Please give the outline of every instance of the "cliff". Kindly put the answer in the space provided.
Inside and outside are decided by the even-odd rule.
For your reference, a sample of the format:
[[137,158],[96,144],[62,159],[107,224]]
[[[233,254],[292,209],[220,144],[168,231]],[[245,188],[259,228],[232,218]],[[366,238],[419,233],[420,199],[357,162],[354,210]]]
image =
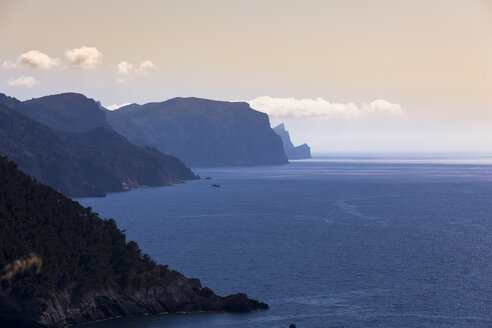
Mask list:
[[251,109],[248,103],[217,101],[195,98],[175,98],[163,102],[140,105],[134,104],[112,111],[107,112],[108,121],[118,133],[122,134],[135,144],[153,146],[161,151],[178,157],[187,165],[192,167],[211,166],[252,165],[267,165],[288,163],[280,139],[271,129],[268,115]]
[[111,129],[106,119],[105,112],[95,100],[88,98],[81,94],[73,93],[62,93],[64,94],[51,95],[15,103],[13,107],[4,103],[7,107],[11,107],[18,112],[36,121],[57,131],[72,132],[85,132],[96,128],[103,127]]
[[275,133],[279,135],[281,138],[284,150],[289,160],[290,159],[307,159],[311,158],[311,152],[310,148],[306,143],[299,146],[294,146],[291,140],[289,132],[285,128],[285,124],[281,123],[273,129]]
[[[102,220],[89,208],[85,208],[49,187],[38,183],[17,169],[15,164],[0,156],[0,250],[0,327],[61,327],[124,315],[136,315],[149,313],[215,311],[246,312],[269,308],[266,304],[250,299],[244,294],[236,294],[226,297],[217,296],[213,291],[201,285],[198,279],[189,279],[163,265],[158,265],[147,255],[142,253],[134,241],[126,242],[126,237],[116,226],[114,220]],[[21,258],[32,252],[36,253],[38,272],[26,266],[15,266],[30,262]]]
[[[7,107],[0,105],[0,155],[7,156],[19,164],[20,168],[30,174],[39,181],[49,185],[66,195],[71,197],[92,196],[103,196],[108,192],[120,191],[134,187],[168,185],[188,179],[194,179],[195,175],[178,160],[172,156],[165,155],[150,147],[140,147],[132,144],[108,127],[98,127],[81,133],[56,131],[25,116]],[[21,103],[12,98],[3,101],[10,100],[9,104],[17,108],[23,107]]]

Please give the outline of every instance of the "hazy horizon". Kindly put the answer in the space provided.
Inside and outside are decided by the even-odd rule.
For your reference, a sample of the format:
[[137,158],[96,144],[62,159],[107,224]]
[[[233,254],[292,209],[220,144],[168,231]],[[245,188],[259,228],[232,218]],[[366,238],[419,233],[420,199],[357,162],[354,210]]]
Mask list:
[[0,0],[0,38],[3,50],[0,56],[0,91],[20,99],[26,99],[64,92],[78,92],[102,102],[104,106],[160,101],[179,96],[189,96],[228,101],[248,101],[254,109],[268,113],[273,126],[284,122],[295,144],[308,143],[314,153],[339,152],[488,152],[492,147],[492,93],[492,3],[486,0],[462,1],[353,1],[257,1],[243,2],[215,0],[204,3],[197,1],[128,2],[110,1],[102,3],[95,1],[75,2],[22,0],[18,1]]

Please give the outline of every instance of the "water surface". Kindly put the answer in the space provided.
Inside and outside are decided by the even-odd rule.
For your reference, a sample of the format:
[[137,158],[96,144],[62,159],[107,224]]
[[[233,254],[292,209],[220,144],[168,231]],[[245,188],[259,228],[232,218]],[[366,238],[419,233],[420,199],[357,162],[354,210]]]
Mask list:
[[[195,169],[202,177],[211,176],[212,180],[193,181],[170,187],[139,189],[130,192],[109,194],[106,198],[86,198],[77,200],[86,206],[90,206],[104,218],[114,218],[130,240],[134,240],[159,263],[166,264],[190,277],[199,277],[202,283],[222,295],[243,292],[270,305],[271,310],[247,314],[206,314],[149,316],[107,321],[90,327],[127,328],[288,327],[291,322],[304,327],[491,327],[492,322],[492,162],[489,158],[468,157],[459,159],[343,158],[296,161],[288,165],[264,167]],[[222,188],[211,188],[212,183],[219,184]]]

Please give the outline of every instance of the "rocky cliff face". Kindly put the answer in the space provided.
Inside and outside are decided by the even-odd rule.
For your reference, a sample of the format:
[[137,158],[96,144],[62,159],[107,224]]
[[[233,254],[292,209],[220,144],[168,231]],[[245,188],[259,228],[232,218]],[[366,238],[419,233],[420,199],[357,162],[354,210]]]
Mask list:
[[290,159],[307,159],[311,158],[311,152],[310,148],[306,143],[299,146],[294,146],[290,138],[289,132],[285,129],[285,125],[282,123],[272,129],[281,137],[284,150],[289,160]]
[[107,118],[116,131],[123,135],[136,144],[153,146],[161,151],[178,157],[187,165],[192,167],[209,166],[250,165],[266,165],[287,163],[287,159],[283,150],[280,138],[271,130],[268,115],[254,110],[246,103],[217,101],[195,98],[175,98],[164,102],[141,105],[133,104],[111,112],[107,112]]
[[246,294],[240,293],[224,297],[218,296],[206,287],[202,287],[198,279],[188,279],[181,276],[173,285],[159,284],[149,287],[120,289],[113,287],[102,289],[92,290],[81,295],[71,290],[52,291],[44,298],[39,298],[34,301],[20,298],[0,292],[0,328],[23,327],[39,328],[44,327],[54,328],[63,327],[119,317],[152,314],[211,312],[249,312],[269,309],[267,304],[248,298]]
[[[181,162],[176,157],[165,155],[150,147],[141,147],[134,145],[113,130],[108,125],[94,128],[83,132],[63,132],[50,128],[23,115],[19,111],[0,105],[0,155],[7,156],[18,163],[21,168],[40,181],[49,185],[70,197],[97,196],[103,196],[108,192],[113,192],[143,186],[156,186],[169,185],[189,179],[194,179],[195,175]],[[2,96],[0,100],[18,109],[23,108],[24,104],[13,98]],[[102,114],[105,123],[104,112],[98,109]]]
[[39,316],[31,320],[45,327],[60,327],[117,317],[134,315],[176,313],[211,312],[248,312],[269,309],[266,304],[250,299],[244,294],[239,293],[225,297],[218,296],[206,287],[202,287],[198,279],[188,279],[176,272],[174,280],[171,284],[164,282],[159,282],[149,287],[120,289],[112,288],[93,290],[81,295],[69,290],[65,290],[58,292],[51,292],[47,298],[42,301],[43,310],[39,312]]

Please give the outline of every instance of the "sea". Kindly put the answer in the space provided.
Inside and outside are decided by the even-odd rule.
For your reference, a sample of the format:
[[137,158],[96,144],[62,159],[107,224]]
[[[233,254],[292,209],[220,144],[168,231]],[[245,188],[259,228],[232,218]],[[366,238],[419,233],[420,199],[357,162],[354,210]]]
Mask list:
[[202,179],[168,187],[145,188],[110,194],[106,197],[77,199],[83,206],[90,206],[103,218],[114,218],[121,229],[158,263],[165,264],[189,277],[195,277],[220,295],[243,292],[270,305],[270,310],[244,314],[217,313],[140,316],[110,320],[86,326],[92,328],[223,328],[286,328],[293,323],[298,327],[492,327],[492,156],[357,156],[320,157],[278,166],[202,168],[193,169]]

